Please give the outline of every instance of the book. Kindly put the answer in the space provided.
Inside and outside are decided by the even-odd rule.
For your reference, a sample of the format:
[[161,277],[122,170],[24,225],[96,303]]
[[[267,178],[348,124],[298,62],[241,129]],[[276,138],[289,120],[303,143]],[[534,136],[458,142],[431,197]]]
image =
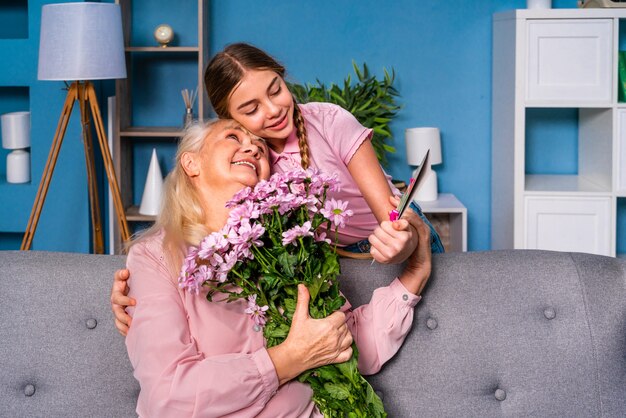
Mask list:
[[430,157],[429,159],[430,150],[427,150],[419,165],[415,174],[415,178],[412,178],[407,189],[402,196],[398,207],[390,212],[390,220],[394,221],[400,218],[413,199],[417,191],[424,182],[425,175],[430,169]]

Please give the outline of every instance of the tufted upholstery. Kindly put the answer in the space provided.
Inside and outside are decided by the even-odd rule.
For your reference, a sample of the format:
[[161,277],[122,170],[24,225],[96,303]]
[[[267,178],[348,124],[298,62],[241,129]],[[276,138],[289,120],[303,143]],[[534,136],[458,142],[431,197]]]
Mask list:
[[[413,329],[400,353],[370,380],[383,397],[390,417],[622,417],[626,416],[626,261],[591,255],[536,251],[502,251],[496,252],[443,254],[435,256],[432,278],[417,309]],[[123,257],[57,253],[0,251],[0,417],[133,417],[137,388],[122,339],[114,328],[108,302],[113,271],[123,265]],[[399,266],[370,265],[369,261],[343,260],[343,287],[354,306],[367,301],[374,287],[388,283],[398,272]]]

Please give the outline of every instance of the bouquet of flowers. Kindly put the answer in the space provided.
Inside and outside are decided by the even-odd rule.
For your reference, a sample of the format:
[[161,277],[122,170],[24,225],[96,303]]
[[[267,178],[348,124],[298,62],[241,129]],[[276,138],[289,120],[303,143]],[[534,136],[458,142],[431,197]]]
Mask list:
[[[287,337],[296,305],[298,283],[304,283],[310,291],[310,316],[314,318],[326,317],[344,305],[345,301],[339,290],[340,265],[334,247],[325,234],[343,225],[352,212],[346,208],[347,203],[327,198],[327,191],[338,189],[337,179],[312,170],[273,175],[269,180],[258,183],[254,189],[247,187],[235,195],[227,204],[231,211],[226,225],[220,230],[205,237],[199,245],[190,249],[182,267],[179,279],[180,287],[197,294],[202,285],[209,286],[208,301],[217,292],[227,295],[227,302],[246,297],[248,304],[247,310],[258,329],[262,327],[268,348],[280,344]],[[381,400],[357,369],[358,351],[353,343],[353,357],[345,363],[327,365],[305,372],[298,377],[299,381],[308,383],[313,391],[313,400],[325,417],[386,417]]]

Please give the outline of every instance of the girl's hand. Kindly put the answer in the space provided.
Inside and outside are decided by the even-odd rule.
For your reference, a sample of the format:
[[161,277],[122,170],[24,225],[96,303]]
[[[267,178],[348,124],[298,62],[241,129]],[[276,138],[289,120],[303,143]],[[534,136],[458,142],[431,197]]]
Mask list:
[[268,349],[268,353],[275,366],[280,385],[296,377],[306,370],[329,364],[340,363],[349,360],[352,355],[351,345],[353,340],[345,322],[345,313],[338,311],[323,319],[314,319],[309,316],[309,303],[310,295],[307,287],[300,283],[298,287],[298,299],[289,334],[284,342]]
[[[385,264],[400,263],[406,260],[414,251],[417,246],[417,231],[411,224],[416,222],[415,218],[419,219],[419,216],[410,210],[404,212],[402,219],[395,221],[383,221],[368,238],[371,245],[371,255],[377,262]],[[394,196],[389,196],[389,202],[393,208],[397,207],[400,199]]]
[[117,329],[123,336],[127,335],[132,319],[124,309],[128,306],[135,306],[136,302],[135,299],[128,297],[129,288],[127,282],[130,276],[130,272],[126,269],[122,269],[116,271],[111,292],[111,308],[115,318],[115,325]]

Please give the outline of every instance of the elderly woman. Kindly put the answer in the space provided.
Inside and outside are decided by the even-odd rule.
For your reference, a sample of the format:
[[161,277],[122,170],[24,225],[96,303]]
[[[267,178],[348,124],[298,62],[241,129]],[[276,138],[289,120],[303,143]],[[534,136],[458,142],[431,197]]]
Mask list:
[[[246,303],[243,299],[230,303],[208,303],[203,295],[195,295],[178,288],[177,279],[187,246],[198,244],[208,233],[218,230],[225,224],[228,214],[225,204],[236,192],[269,177],[268,149],[264,141],[248,133],[234,121],[222,120],[189,128],[178,149],[175,167],[166,180],[163,210],[155,225],[132,243],[127,261],[130,272],[130,296],[138,302],[132,307],[133,323],[125,340],[135,376],[141,387],[137,408],[138,416],[171,416],[286,417],[321,416],[311,398],[310,386],[293,379],[304,371],[327,364],[344,362],[351,357],[353,337],[359,349],[359,369],[363,374],[375,373],[400,347],[412,323],[413,309],[430,274],[429,230],[417,216],[410,219],[419,234],[419,243],[402,275],[375,292],[369,304],[351,310],[348,304],[325,319],[312,319],[308,314],[309,291],[300,284],[296,310],[288,336],[283,343],[267,349],[262,333],[255,331],[248,316],[244,312]],[[399,226],[408,227],[403,218]]]

